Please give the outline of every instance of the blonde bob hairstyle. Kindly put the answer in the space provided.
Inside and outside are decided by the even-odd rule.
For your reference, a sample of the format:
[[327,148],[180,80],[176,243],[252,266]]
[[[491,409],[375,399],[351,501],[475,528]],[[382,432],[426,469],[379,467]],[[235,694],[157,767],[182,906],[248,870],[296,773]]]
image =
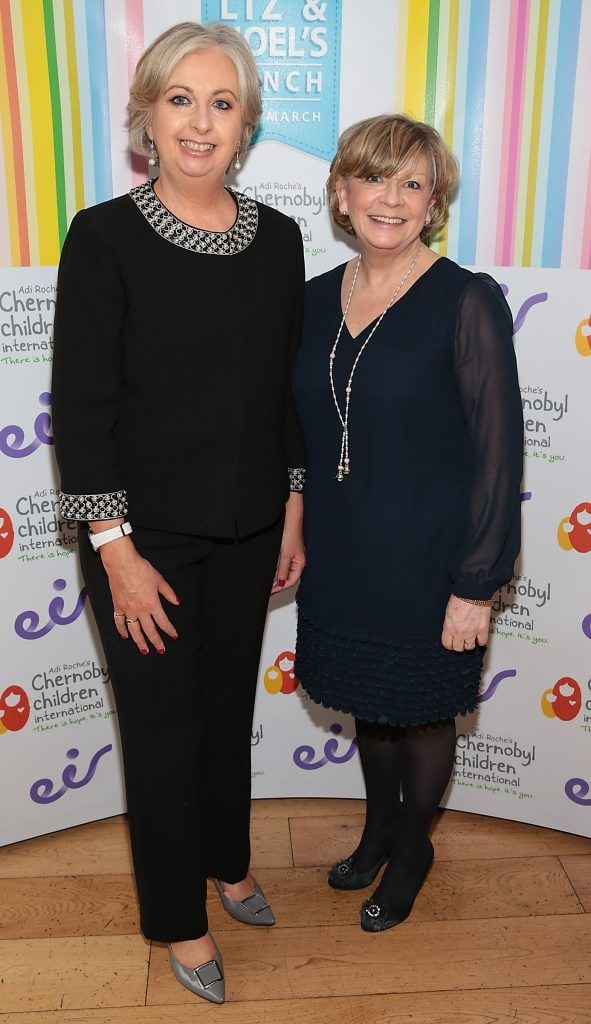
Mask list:
[[402,115],[381,115],[358,122],[345,131],[340,137],[337,152],[331,164],[327,187],[330,210],[336,224],[350,234],[355,234],[349,218],[340,211],[336,185],[339,179],[364,178],[374,175],[389,177],[408,167],[412,168],[421,157],[425,157],[429,171],[433,202],[430,208],[430,224],[422,230],[421,235],[431,235],[444,224],[449,202],[449,196],[459,179],[459,164],[438,132],[431,126]]
[[192,22],[183,22],[172,27],[160,35],[144,52],[137,65],[129,96],[129,143],[131,151],[143,156],[150,156],[150,147],[146,129],[150,122],[154,105],[162,93],[174,69],[181,60],[191,54],[219,49],[233,62],[237,73],[243,124],[240,149],[246,149],[261,116],[262,108],[259,78],[250,47],[240,34],[234,29],[221,23],[210,23],[205,26]]

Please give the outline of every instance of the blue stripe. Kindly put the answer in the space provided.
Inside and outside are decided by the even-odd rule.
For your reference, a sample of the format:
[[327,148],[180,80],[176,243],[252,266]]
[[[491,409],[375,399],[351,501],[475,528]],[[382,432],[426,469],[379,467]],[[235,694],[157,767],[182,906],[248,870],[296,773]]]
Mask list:
[[466,95],[466,104],[462,161],[459,236],[458,261],[464,265],[474,265],[476,261],[480,174],[482,146],[489,18],[489,0],[473,0],[471,7],[468,47],[468,61]]
[[104,7],[104,0],[86,0],[86,19],[90,76],[94,167],[96,203],[112,198],[113,192],[112,179],[108,79]]
[[546,213],[541,265],[547,267],[560,267],[561,259],[567,181],[571,138],[572,120],[581,10],[581,0],[562,0],[559,31],[557,65],[551,135],[548,180],[546,199]]

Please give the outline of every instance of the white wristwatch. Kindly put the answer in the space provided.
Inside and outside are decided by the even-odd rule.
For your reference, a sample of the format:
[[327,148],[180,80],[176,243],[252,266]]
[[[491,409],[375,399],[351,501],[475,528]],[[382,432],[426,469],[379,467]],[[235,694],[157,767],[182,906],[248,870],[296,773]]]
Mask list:
[[105,531],[94,533],[89,528],[89,538],[91,546],[96,553],[102,546],[123,536],[127,536],[133,532],[131,524],[125,521],[124,523]]

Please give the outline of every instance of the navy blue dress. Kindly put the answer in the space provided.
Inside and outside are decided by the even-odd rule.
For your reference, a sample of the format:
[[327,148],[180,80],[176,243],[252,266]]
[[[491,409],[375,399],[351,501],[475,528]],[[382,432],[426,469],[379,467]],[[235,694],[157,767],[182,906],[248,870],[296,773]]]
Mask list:
[[[303,340],[294,372],[294,392],[308,452],[304,502],[304,528],[308,562],[298,593],[298,632],[295,673],[313,700],[365,720],[402,725],[438,721],[475,709],[482,668],[483,648],[457,653],[445,650],[440,641],[445,609],[451,592],[460,597],[488,598],[512,576],[520,542],[520,489],[523,443],[522,412],[513,345],[511,315],[499,286],[487,275],[473,274],[440,257],[390,309],[362,355],[354,377],[349,419],[351,473],[343,482],[336,481],[342,431],[329,385],[329,355],[340,325],[343,265],[307,283]],[[339,405],[344,409],[345,386],[356,356],[373,324],[354,339],[344,327],[335,357],[334,376]]]

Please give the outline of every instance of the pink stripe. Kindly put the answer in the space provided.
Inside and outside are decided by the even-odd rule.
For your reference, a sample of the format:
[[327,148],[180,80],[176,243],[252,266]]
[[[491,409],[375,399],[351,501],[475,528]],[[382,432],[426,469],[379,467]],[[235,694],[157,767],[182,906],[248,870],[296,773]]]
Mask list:
[[[144,33],[143,0],[125,0],[127,47],[128,86],[131,86],[137,63],[144,49]],[[132,187],[146,180],[146,159],[132,154]]]
[[530,0],[514,0],[511,6],[508,47],[507,70],[505,88],[505,106],[501,160],[499,203],[499,217],[496,241],[495,262],[499,265],[510,265],[512,261],[515,232],[519,160],[520,156],[526,61],[526,50],[530,8]]
[[585,218],[583,232],[583,239],[581,253],[581,263],[580,265],[582,269],[591,269],[591,157],[590,159],[587,186],[585,208]]

